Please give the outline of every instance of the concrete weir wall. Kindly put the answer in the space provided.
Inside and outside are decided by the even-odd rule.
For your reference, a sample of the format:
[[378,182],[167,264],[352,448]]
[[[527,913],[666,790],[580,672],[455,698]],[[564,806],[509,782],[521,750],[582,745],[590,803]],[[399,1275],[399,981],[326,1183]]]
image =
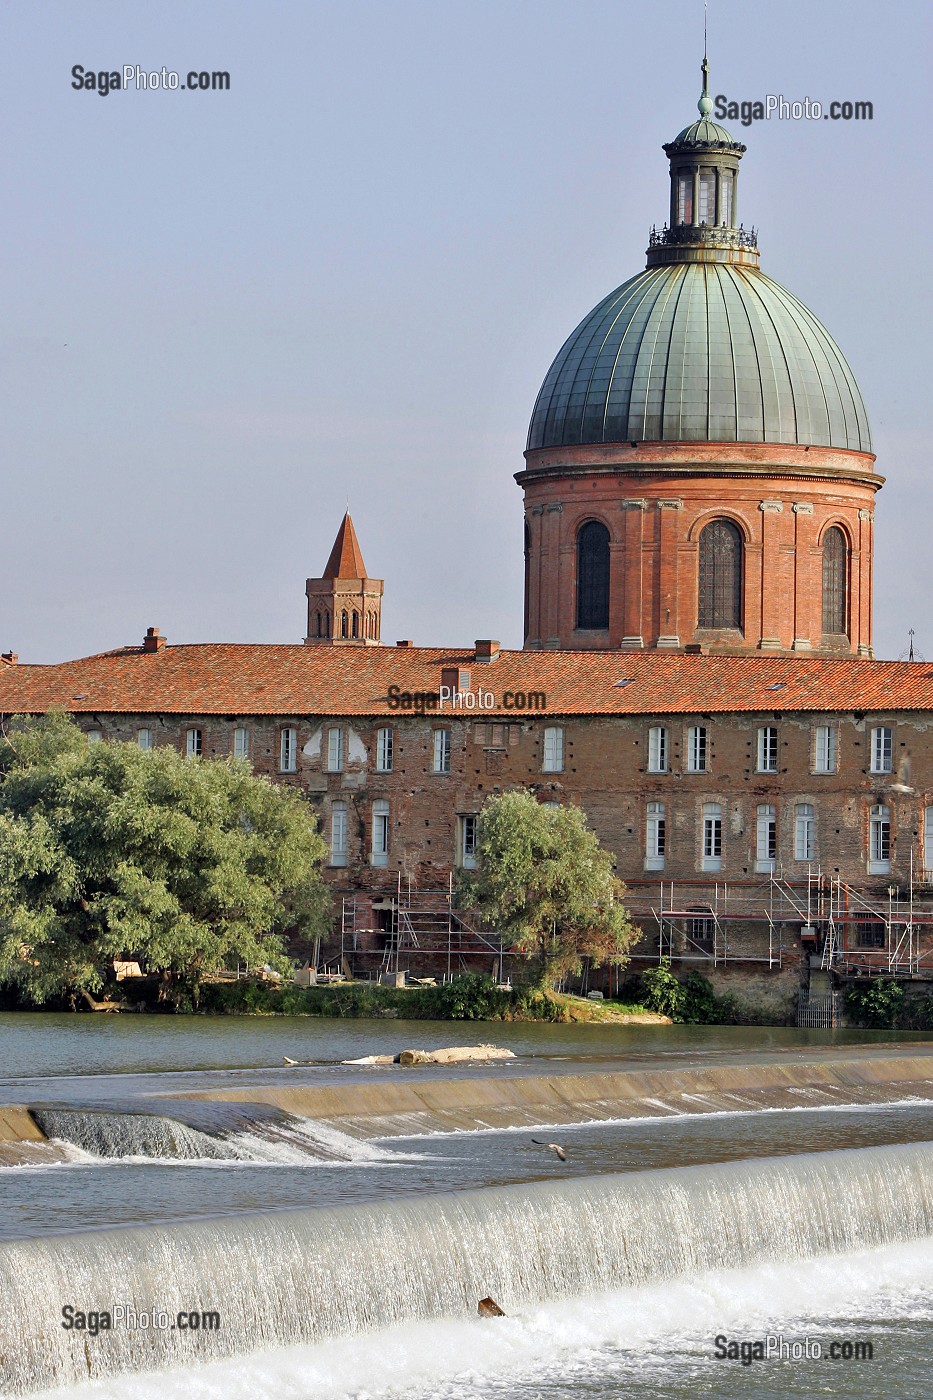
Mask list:
[[381,1079],[338,1085],[257,1086],[186,1094],[186,1098],[268,1103],[292,1114],[328,1122],[363,1137],[403,1135],[421,1132],[507,1127],[539,1123],[564,1124],[610,1119],[763,1108],[887,1102],[908,1097],[933,1098],[933,1055],[919,1053],[901,1056],[875,1056],[621,1072],[469,1077],[426,1075],[424,1079],[391,1083],[392,1069],[383,1070]]

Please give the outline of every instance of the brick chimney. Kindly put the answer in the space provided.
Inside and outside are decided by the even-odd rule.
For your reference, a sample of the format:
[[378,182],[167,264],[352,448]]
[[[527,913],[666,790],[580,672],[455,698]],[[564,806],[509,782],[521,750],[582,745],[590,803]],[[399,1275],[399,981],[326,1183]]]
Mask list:
[[498,659],[500,646],[499,640],[477,639],[475,643],[475,658],[477,663],[488,664]]
[[150,626],[147,631],[142,644],[142,650],[146,653],[155,653],[160,651],[166,646],[166,638],[160,635],[159,628]]
[[406,639],[404,640],[396,640],[396,646],[402,648],[413,648],[413,641],[410,639]]
[[12,651],[8,651],[8,652],[0,654],[0,661],[9,666],[14,666],[18,664],[18,654]]

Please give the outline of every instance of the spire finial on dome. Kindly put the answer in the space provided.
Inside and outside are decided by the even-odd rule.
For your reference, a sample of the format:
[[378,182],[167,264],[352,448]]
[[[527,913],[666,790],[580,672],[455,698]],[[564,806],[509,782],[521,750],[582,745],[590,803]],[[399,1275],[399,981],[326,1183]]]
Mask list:
[[702,119],[708,118],[712,112],[713,104],[709,94],[709,66],[707,52],[707,0],[704,0],[704,54],[701,69],[703,85],[702,93],[698,103],[698,110]]

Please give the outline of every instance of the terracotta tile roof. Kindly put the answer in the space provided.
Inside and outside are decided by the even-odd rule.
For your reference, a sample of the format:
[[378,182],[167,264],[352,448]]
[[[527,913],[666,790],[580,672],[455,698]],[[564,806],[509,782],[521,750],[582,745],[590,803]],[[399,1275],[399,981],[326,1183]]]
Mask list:
[[322,577],[329,580],[342,579],[362,579],[367,577],[359,543],[350,514],[347,511],[339,528],[337,536]]
[[300,645],[196,644],[169,646],[154,654],[130,647],[56,665],[19,665],[0,667],[0,713],[40,712],[54,706],[77,712],[273,715],[392,715],[387,693],[393,684],[404,692],[437,692],[444,664],[469,667],[474,693],[479,686],[495,695],[494,706],[481,713],[517,716],[531,712],[506,708],[506,692],[545,692],[549,714],[652,714],[842,710],[878,714],[901,710],[933,710],[933,664],[782,656],[729,657],[658,653],[502,651],[492,664],[476,664],[473,649],[307,647]]

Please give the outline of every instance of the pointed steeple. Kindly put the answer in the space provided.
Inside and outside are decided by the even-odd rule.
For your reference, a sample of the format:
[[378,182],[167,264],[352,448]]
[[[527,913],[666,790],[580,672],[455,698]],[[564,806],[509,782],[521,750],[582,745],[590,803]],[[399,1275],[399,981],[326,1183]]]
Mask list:
[[324,579],[361,579],[366,577],[366,570],[358,540],[349,510],[347,510],[340,526],[323,574]]
[[368,578],[356,532],[348,508],[342,521],[322,576],[307,580],[308,627],[305,645],[376,645],[380,644],[383,581]]

